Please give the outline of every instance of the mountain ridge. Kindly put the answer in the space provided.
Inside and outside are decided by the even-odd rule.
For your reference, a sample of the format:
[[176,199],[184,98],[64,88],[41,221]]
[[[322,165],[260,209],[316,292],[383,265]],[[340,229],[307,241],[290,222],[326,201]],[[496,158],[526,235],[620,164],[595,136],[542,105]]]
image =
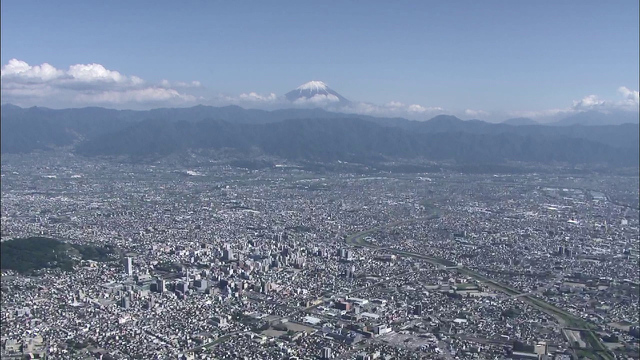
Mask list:
[[[145,111],[117,110],[92,107],[76,109],[23,108],[3,105],[1,120],[1,153],[22,153],[68,146],[87,156],[111,153],[130,155],[168,154],[186,148],[228,147],[245,150],[254,147],[273,155],[296,158],[295,154],[303,154],[320,159],[334,159],[342,156],[372,159],[397,156],[404,157],[424,156],[439,159],[451,158],[460,161],[479,161],[478,154],[486,154],[487,161],[498,162],[508,160],[512,151],[515,160],[558,161],[562,159],[589,163],[594,161],[632,164],[639,147],[638,124],[588,126],[514,125],[489,123],[479,120],[462,120],[452,115],[440,115],[426,121],[414,121],[401,118],[381,118],[363,115],[335,113],[321,109],[285,109],[270,111],[246,109],[236,106],[220,107],[199,106],[188,108],[162,108]],[[546,151],[535,146],[548,146],[559,153],[540,156]],[[324,139],[326,147],[339,149],[334,153],[315,142],[320,138]],[[440,145],[444,150],[428,146],[425,141]],[[528,147],[534,156],[528,156],[522,151]],[[203,140],[202,135],[211,137],[211,141]],[[581,151],[585,156],[570,155]],[[137,134],[138,140],[127,134]],[[226,138],[218,138],[218,134],[225,134]],[[363,142],[375,144],[366,147]],[[593,160],[588,159],[588,154],[594,156]],[[490,139],[498,144],[492,146]],[[451,143],[442,143],[445,138]],[[123,151],[114,151],[119,146]]]
[[[605,112],[593,111],[581,111],[570,115],[557,121],[546,123],[537,122],[529,118],[512,118],[499,122],[493,122],[477,119],[463,120],[453,115],[442,114],[426,120],[411,120],[400,117],[392,117],[376,116],[352,113],[343,113],[327,110],[321,107],[303,108],[287,108],[271,110],[247,109],[237,105],[213,106],[201,104],[189,107],[157,108],[146,110],[115,109],[95,106],[88,107],[56,109],[36,106],[24,108],[10,103],[0,105],[2,116],[16,117],[24,117],[25,114],[46,113],[61,117],[74,113],[87,113],[91,111],[109,113],[116,118],[134,118],[138,120],[142,118],[166,118],[178,116],[192,121],[194,114],[198,120],[210,117],[219,117],[230,121],[249,122],[269,122],[280,121],[284,118],[305,118],[336,117],[365,118],[375,122],[386,123],[411,122],[420,123],[444,117],[465,122],[479,121],[490,124],[527,125],[562,126],[582,125],[587,126],[617,125],[629,123],[636,124],[640,123],[639,113],[625,111]],[[250,116],[236,117],[230,117],[235,114],[251,114]],[[198,117],[198,112],[203,113]]]
[[626,148],[618,148],[582,138],[529,136],[510,133],[480,134],[460,132],[430,133],[418,133],[399,128],[387,127],[364,120],[348,119],[309,119],[302,121],[293,119],[267,124],[234,124],[219,120],[209,119],[196,122],[178,122],[150,120],[136,124],[132,127],[85,142],[76,147],[76,153],[85,156],[133,156],[140,157],[154,155],[165,156],[174,152],[189,149],[235,149],[244,153],[256,148],[267,154],[291,160],[370,162],[381,161],[397,158],[425,158],[437,161],[455,161],[461,163],[503,163],[507,161],[518,161],[548,163],[561,162],[576,164],[600,164],[607,163],[618,166],[637,166],[637,151]]
[[518,118],[514,118],[508,119],[500,123],[504,124],[516,126],[531,125],[537,125],[541,124],[532,119],[524,117],[520,117]]

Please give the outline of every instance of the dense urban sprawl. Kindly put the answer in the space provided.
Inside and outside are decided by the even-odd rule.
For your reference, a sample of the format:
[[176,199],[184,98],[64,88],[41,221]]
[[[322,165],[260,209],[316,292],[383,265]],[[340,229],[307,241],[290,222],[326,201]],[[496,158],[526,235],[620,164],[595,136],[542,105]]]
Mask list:
[[574,175],[546,173],[504,174],[461,174],[446,171],[426,174],[311,172],[286,164],[254,171],[215,163],[185,169],[161,162],[151,165],[82,158],[63,153],[2,156],[2,240],[40,236],[78,244],[111,245],[118,250],[111,261],[79,261],[72,271],[48,268],[28,274],[2,269],[2,358],[30,354],[34,357],[141,359],[193,358],[246,359],[451,359],[542,358],[567,359],[573,356],[638,356],[639,255],[638,178],[604,174]]

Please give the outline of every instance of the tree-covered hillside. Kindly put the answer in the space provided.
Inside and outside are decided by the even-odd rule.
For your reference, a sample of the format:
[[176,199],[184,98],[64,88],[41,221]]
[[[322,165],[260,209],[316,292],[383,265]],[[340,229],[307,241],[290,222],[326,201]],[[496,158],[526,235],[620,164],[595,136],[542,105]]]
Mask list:
[[68,271],[72,270],[74,264],[82,260],[106,261],[112,259],[114,255],[114,249],[110,247],[102,247],[87,245],[70,244],[54,239],[42,237],[31,237],[27,238],[19,238],[1,242],[0,245],[0,265],[2,269],[8,269],[23,273],[45,268],[59,268]]

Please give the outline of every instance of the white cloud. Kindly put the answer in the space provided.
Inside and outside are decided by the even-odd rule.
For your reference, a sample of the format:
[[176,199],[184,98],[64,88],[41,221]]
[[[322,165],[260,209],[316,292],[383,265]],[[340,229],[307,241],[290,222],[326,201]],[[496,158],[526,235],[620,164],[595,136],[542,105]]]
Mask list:
[[589,110],[597,108],[601,108],[607,105],[606,101],[599,99],[597,95],[588,95],[581,99],[582,100],[577,100],[573,102],[573,108],[577,110]]
[[205,102],[207,105],[220,106],[237,105],[246,108],[250,108],[267,110],[271,110],[294,107],[291,103],[286,100],[283,96],[279,96],[274,93],[262,94],[255,92],[248,92],[237,95],[221,94],[217,94],[209,97]]
[[125,104],[123,103],[137,102],[141,103],[152,102],[163,102],[172,100],[176,100],[188,102],[192,102],[196,100],[196,97],[191,95],[181,94],[176,90],[157,87],[158,88],[130,89],[123,91],[106,91],[93,94],[78,94],[75,99],[75,101],[82,103]]
[[267,95],[261,95],[255,92],[251,92],[249,93],[243,93],[239,95],[240,100],[254,102],[275,102],[278,98],[276,94],[275,93],[271,93]]
[[191,103],[197,100],[195,96],[179,91],[176,88],[198,88],[202,86],[199,81],[170,83],[164,79],[159,85],[148,84],[141,78],[137,76],[128,76],[114,70],[110,70],[99,64],[76,64],[69,66],[68,70],[61,70],[47,63],[33,66],[23,61],[16,59],[11,59],[1,70],[1,94],[4,102],[10,102],[24,106],[32,106],[36,105],[45,106],[53,104],[55,107],[100,104],[104,105],[115,104],[137,103],[141,104],[148,103],[168,102],[173,105],[179,105],[183,103]]
[[397,101],[392,101],[388,103],[384,105],[384,106],[388,108],[392,108],[396,109],[398,108],[402,108],[406,106],[404,103]]
[[284,96],[279,96],[273,93],[263,94],[255,92],[249,92],[238,95],[219,94],[209,99],[206,104],[215,106],[236,105],[248,108],[254,108],[267,110],[271,110],[287,108],[322,108],[328,111],[332,111],[344,113],[386,117],[404,117],[416,120],[425,120],[437,115],[446,112],[442,107],[428,107],[417,104],[408,105],[398,101],[392,101],[383,105],[379,105],[362,102],[352,102],[347,104],[341,103],[336,96],[319,94],[309,99],[298,99],[293,102],[288,101]]
[[131,83],[134,85],[140,85],[144,84],[144,80],[136,76],[133,76],[129,79],[131,79]]
[[79,64],[70,66],[66,74],[70,75],[75,80],[83,82],[104,81],[110,81],[118,83],[126,82],[128,79],[117,71],[108,70],[102,65],[93,63],[95,64]]
[[420,105],[416,104],[411,104],[407,109],[408,112],[415,113],[424,113],[428,111],[428,109]]
[[338,110],[342,112],[349,113],[361,114],[366,115],[380,115],[385,112],[385,107],[363,102],[356,102],[340,108]]
[[64,71],[57,69],[48,63],[44,63],[39,66],[31,66],[26,62],[15,59],[11,59],[6,65],[2,66],[0,78],[4,79],[25,80],[30,80],[49,81],[64,76]]
[[622,97],[622,99],[616,100],[605,100],[601,99],[596,95],[589,95],[580,100],[574,101],[572,109],[576,110],[590,110],[613,111],[617,110],[632,111],[637,111],[640,103],[639,96],[639,92],[636,90],[632,90],[624,86],[618,87],[618,92]]
[[523,117],[535,119],[538,118],[555,118],[564,115],[568,115],[576,111],[569,108],[564,109],[549,109],[534,111],[513,111],[506,113],[510,117]]
[[341,100],[338,97],[332,94],[315,94],[313,97],[307,98],[302,97],[295,100],[293,103],[297,105],[304,105],[325,106],[329,105],[333,103],[337,103]]
[[623,103],[630,105],[634,105],[637,107],[640,103],[640,92],[636,90],[631,90],[626,87],[622,86],[618,88],[618,92],[624,97]]
[[465,113],[465,115],[473,117],[480,117],[489,116],[489,113],[485,111],[481,110],[466,109],[464,113]]
[[160,84],[160,86],[167,88],[197,88],[202,87],[202,85],[199,81],[185,82],[171,82],[165,79],[163,79]]
[[6,93],[18,98],[43,98],[54,95],[60,92],[48,84],[44,83],[29,84],[17,83],[2,83],[2,91],[3,97]]
[[511,117],[526,117],[541,120],[541,122],[557,120],[563,117],[583,111],[598,111],[607,113],[609,112],[622,111],[639,112],[639,92],[636,90],[632,90],[626,87],[622,86],[618,88],[618,93],[622,98],[611,100],[607,99],[603,99],[599,96],[593,94],[585,96],[579,100],[574,100],[571,106],[566,108],[560,108],[531,111],[516,111],[508,112],[507,115]]
[[407,105],[398,101],[392,101],[383,105],[377,105],[369,103],[359,102],[354,102],[347,105],[332,109],[340,112],[360,114],[385,117],[404,117],[416,120],[425,120],[437,115],[446,112],[442,107],[427,107],[422,105],[416,104]]

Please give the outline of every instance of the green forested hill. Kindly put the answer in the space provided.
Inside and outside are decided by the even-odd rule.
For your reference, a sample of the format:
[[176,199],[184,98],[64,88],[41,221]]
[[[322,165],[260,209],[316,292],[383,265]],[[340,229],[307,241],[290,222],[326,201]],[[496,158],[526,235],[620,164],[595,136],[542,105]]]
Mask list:
[[114,249],[109,247],[100,247],[88,245],[81,245],[65,243],[55,239],[40,237],[30,237],[28,238],[19,238],[1,242],[0,245],[0,267],[3,269],[8,269],[23,273],[45,268],[59,268],[67,271],[71,270],[74,264],[81,260],[86,260],[103,261],[111,259],[110,255],[114,254]]

